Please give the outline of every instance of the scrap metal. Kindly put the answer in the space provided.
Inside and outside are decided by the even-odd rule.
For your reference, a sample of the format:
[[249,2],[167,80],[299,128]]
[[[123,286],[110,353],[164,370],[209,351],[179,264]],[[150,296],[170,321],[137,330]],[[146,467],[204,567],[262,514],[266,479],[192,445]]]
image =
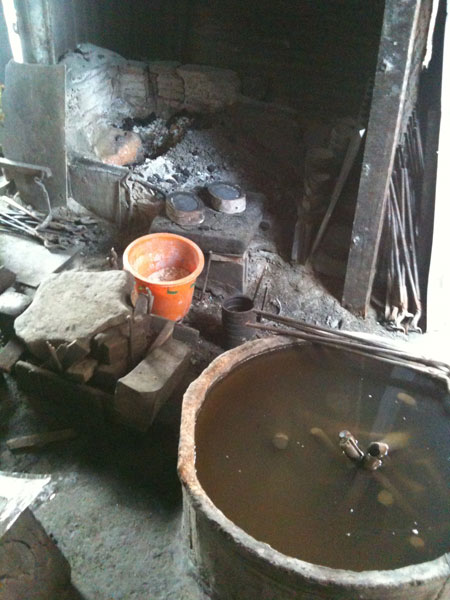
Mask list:
[[16,200],[3,196],[0,202],[0,231],[6,232],[33,238],[50,250],[65,250],[81,242],[94,241],[93,233],[89,228],[97,223],[94,219],[87,217],[77,217],[69,218],[55,215],[51,210],[45,215],[37,211],[32,211],[22,206]]
[[417,242],[418,234],[416,221],[419,210],[419,200],[424,168],[423,148],[417,116],[413,113],[408,122],[404,136],[403,145],[398,147],[386,201],[385,229],[384,234],[386,250],[379,266],[379,278],[385,289],[384,318],[389,328],[406,333],[409,331],[422,332],[419,323],[422,316],[422,305],[417,254]]

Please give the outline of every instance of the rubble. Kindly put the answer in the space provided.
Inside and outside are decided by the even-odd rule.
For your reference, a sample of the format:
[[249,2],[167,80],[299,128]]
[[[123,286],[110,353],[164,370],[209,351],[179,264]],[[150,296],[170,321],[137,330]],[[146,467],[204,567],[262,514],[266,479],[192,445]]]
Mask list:
[[15,320],[16,333],[27,345],[31,353],[44,360],[49,356],[47,341],[57,348],[61,344],[69,344],[76,340],[86,340],[113,326],[123,324],[131,312],[129,299],[134,283],[132,276],[124,271],[83,272],[71,271],[48,277],[40,286],[30,307]]

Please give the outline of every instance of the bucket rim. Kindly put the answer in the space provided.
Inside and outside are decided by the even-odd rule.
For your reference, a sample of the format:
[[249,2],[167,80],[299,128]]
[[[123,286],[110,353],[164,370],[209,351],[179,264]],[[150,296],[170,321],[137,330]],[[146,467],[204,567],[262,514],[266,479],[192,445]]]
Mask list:
[[[127,246],[123,254],[123,268],[131,273],[137,279],[149,285],[163,288],[168,287],[179,286],[190,283],[196,280],[204,268],[204,256],[202,251],[198,245],[190,239],[180,235],[167,232],[159,232],[145,235],[135,239]],[[129,259],[129,255],[132,249],[140,243],[153,240],[159,238],[177,240],[191,247],[195,252],[199,260],[199,263],[195,270],[185,277],[180,279],[164,281],[165,282],[149,282],[147,278],[138,273],[130,263]]]

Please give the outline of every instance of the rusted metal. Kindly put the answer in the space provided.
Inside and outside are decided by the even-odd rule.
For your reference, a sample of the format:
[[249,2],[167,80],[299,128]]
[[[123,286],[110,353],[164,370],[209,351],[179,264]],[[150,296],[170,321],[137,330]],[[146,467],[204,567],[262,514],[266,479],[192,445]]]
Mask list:
[[227,349],[235,347],[241,344],[254,336],[254,332],[248,327],[247,323],[256,321],[256,316],[253,310],[254,306],[253,301],[250,297],[239,294],[226,299],[222,305],[222,323],[224,338],[224,344]]
[[207,186],[207,190],[211,200],[212,207],[219,212],[222,212],[228,214],[238,214],[244,212],[246,208],[246,196],[236,184],[225,182],[215,182]]
[[[178,472],[183,488],[184,515],[183,522],[187,546],[208,593],[218,600],[228,600],[245,596],[246,600],[260,600],[264,598],[288,598],[292,600],[312,597],[322,600],[339,597],[343,600],[362,598],[369,600],[388,600],[392,598],[410,600],[433,600],[447,597],[450,590],[450,565],[445,555],[426,563],[393,570],[360,572],[331,569],[286,556],[248,534],[229,519],[216,507],[203,488],[197,476],[196,465],[196,425],[199,414],[211,388],[225,376],[243,363],[255,357],[294,347],[296,343],[287,338],[273,337],[250,342],[223,354],[213,361],[197,380],[190,385],[184,396],[183,403],[178,460]],[[372,475],[381,480],[384,487],[394,494],[396,491],[383,474],[377,472]],[[401,500],[400,494],[395,494],[396,502]]]
[[197,195],[191,192],[177,191],[167,196],[165,207],[166,209],[166,214],[170,220],[184,227],[193,227],[202,224],[205,219],[205,211],[203,203]]

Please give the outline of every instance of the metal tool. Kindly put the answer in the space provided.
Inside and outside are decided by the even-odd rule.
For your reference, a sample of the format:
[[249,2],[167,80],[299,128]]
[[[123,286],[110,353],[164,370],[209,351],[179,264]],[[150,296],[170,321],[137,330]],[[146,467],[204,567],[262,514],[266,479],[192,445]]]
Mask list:
[[355,462],[361,462],[365,459],[365,454],[359,445],[358,441],[348,430],[344,430],[339,433],[339,444],[341,448],[347,457],[351,460]]

